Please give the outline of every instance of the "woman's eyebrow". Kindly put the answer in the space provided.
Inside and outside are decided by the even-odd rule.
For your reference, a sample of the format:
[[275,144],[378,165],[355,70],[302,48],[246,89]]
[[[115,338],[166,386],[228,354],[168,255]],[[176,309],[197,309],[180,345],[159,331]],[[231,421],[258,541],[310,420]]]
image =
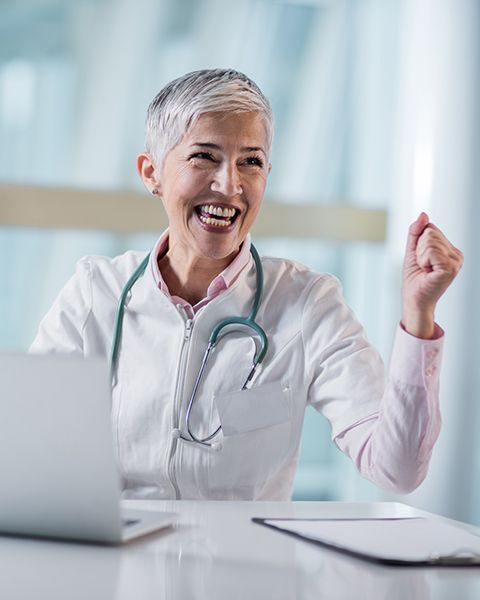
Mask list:
[[261,152],[266,155],[266,154],[263,148],[261,147],[257,147],[251,146],[253,147],[245,147],[241,148],[242,151],[249,152]]
[[[208,142],[195,142],[189,145],[192,146],[196,146],[216,150],[222,150],[222,147],[216,144]],[[253,146],[241,147],[240,150],[242,152],[261,152],[266,155],[265,150],[261,147]]]
[[189,145],[192,146],[196,146],[208,148],[212,149],[221,150],[221,147],[218,145],[212,143],[204,142],[195,142]]

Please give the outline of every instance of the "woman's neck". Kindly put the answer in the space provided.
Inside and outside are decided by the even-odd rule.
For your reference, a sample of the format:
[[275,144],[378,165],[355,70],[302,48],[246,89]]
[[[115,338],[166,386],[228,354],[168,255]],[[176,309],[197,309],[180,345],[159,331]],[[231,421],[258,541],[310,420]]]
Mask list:
[[168,288],[170,295],[182,298],[188,302],[193,306],[206,297],[208,288],[210,284],[233,260],[231,256],[220,259],[205,259],[178,252],[173,252],[169,249],[166,254],[158,259],[158,266],[164,281]]

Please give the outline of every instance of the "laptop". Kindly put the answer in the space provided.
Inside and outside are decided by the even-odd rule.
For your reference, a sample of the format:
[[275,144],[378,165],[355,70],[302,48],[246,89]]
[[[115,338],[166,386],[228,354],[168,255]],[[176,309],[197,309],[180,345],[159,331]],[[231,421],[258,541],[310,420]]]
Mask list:
[[108,365],[103,360],[95,358],[87,359],[65,355],[0,354],[0,533],[15,534],[118,544],[171,525],[175,520],[175,514],[148,510],[122,510],[120,504],[121,485],[114,452],[110,413],[111,397]]

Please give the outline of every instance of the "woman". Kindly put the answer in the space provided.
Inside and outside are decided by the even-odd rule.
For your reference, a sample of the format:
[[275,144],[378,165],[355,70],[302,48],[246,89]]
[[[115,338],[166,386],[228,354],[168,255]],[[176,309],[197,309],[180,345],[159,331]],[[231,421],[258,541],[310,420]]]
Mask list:
[[[113,365],[112,417],[125,497],[205,499],[290,499],[305,409],[309,403],[329,419],[335,444],[351,457],[363,475],[383,488],[408,493],[425,478],[431,450],[439,432],[438,377],[443,333],[433,320],[436,303],[462,265],[462,255],[422,213],[409,230],[404,272],[403,317],[397,333],[387,382],[379,354],[368,344],[362,329],[343,300],[339,283],[332,275],[315,273],[295,262],[277,258],[257,258],[248,236],[262,202],[270,167],[272,116],[269,103],[255,84],[240,72],[216,69],[193,72],[168,84],[153,101],[148,110],[146,151],[138,156],[138,171],[147,189],[162,199],[170,223],[147,259],[139,252],[128,252],[117,258],[85,257],[41,324],[32,350],[109,356],[112,339],[116,338]],[[218,331],[214,328],[223,318],[248,316],[252,311],[259,326],[255,331],[238,323]],[[203,354],[218,332],[218,338],[205,363]],[[121,290],[124,313],[115,322]],[[268,349],[262,339],[262,329],[268,338]],[[252,355],[259,364],[252,370]]]

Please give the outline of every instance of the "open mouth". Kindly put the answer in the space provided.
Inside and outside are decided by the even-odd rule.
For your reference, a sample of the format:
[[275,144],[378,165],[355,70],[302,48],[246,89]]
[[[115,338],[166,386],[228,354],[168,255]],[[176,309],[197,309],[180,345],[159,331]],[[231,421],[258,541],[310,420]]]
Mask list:
[[228,207],[210,204],[210,205],[205,204],[195,207],[195,210],[200,220],[204,225],[213,227],[224,228],[231,226],[233,224],[240,213],[240,211],[233,207]]

